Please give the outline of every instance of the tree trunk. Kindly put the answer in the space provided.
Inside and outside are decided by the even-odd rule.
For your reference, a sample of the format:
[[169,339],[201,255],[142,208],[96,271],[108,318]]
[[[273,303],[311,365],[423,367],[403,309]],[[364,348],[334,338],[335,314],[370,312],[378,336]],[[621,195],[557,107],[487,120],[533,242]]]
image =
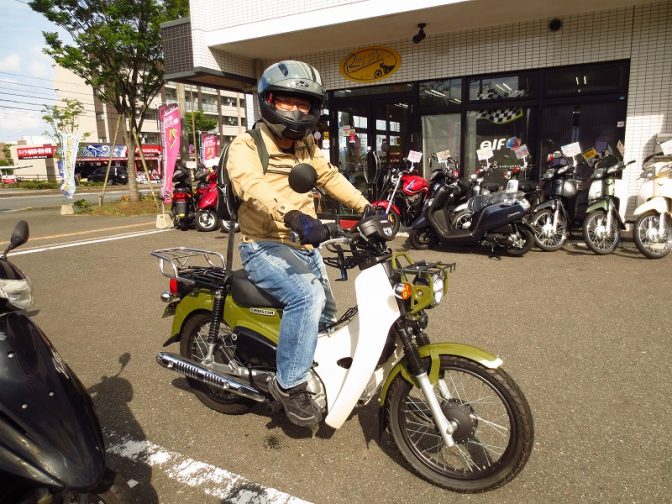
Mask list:
[[128,194],[130,202],[138,202],[140,199],[137,183],[135,167],[135,151],[136,145],[134,139],[134,135],[132,135],[127,126],[124,130],[124,139],[127,146],[127,163],[128,185]]

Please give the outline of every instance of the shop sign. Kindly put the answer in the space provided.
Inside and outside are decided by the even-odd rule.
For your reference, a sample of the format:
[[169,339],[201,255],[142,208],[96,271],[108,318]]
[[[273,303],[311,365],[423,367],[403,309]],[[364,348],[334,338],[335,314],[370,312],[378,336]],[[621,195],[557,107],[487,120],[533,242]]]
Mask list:
[[340,63],[340,72],[343,77],[349,80],[357,82],[373,82],[385,79],[398,70],[401,65],[401,57],[397,51],[391,48],[377,46],[373,47],[359,49],[346,56]]
[[18,159],[40,159],[53,158],[56,148],[55,146],[46,145],[48,146],[30,147],[17,147],[17,155]]
[[[77,157],[79,161],[93,161],[106,160],[110,158],[121,160],[127,158],[127,148],[125,145],[95,144],[86,144],[79,147]],[[144,158],[159,158],[161,154],[161,145],[145,144],[141,146]],[[139,157],[140,151],[136,146],[135,154]]]

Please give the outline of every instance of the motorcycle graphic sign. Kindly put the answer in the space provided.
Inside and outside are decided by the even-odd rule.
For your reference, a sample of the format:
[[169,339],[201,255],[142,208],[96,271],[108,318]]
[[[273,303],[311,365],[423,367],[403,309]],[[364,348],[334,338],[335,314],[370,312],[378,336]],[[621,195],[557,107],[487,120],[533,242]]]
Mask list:
[[339,70],[342,76],[349,80],[357,82],[373,82],[385,79],[398,70],[401,65],[401,56],[396,50],[386,47],[370,47],[356,50],[349,54],[341,61]]

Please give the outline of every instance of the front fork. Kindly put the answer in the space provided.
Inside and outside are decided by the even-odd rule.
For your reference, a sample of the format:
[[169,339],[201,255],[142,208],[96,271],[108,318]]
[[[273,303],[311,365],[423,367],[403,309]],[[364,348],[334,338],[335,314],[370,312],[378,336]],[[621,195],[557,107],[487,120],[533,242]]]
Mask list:
[[[455,446],[455,442],[452,435],[455,431],[457,427],[456,423],[447,419],[442,410],[426,371],[423,367],[420,357],[415,346],[412,342],[411,332],[407,327],[403,327],[399,321],[397,323],[397,331],[402,342],[407,360],[408,370],[416,379],[428,403],[435,424],[445,444],[449,447]],[[448,400],[452,398],[447,386],[443,380],[438,380],[439,390],[443,400]]]

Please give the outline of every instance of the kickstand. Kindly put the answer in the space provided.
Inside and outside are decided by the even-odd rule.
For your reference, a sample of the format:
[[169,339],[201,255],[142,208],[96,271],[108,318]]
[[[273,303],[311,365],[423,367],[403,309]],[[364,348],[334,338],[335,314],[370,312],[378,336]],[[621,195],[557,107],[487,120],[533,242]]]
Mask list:
[[494,259],[501,260],[501,258],[500,256],[495,254],[495,247],[493,246],[491,246],[491,252],[489,256],[490,259]]
[[309,428],[311,432],[311,438],[315,438],[316,435],[319,429],[319,424],[315,424],[310,426],[309,427]]

